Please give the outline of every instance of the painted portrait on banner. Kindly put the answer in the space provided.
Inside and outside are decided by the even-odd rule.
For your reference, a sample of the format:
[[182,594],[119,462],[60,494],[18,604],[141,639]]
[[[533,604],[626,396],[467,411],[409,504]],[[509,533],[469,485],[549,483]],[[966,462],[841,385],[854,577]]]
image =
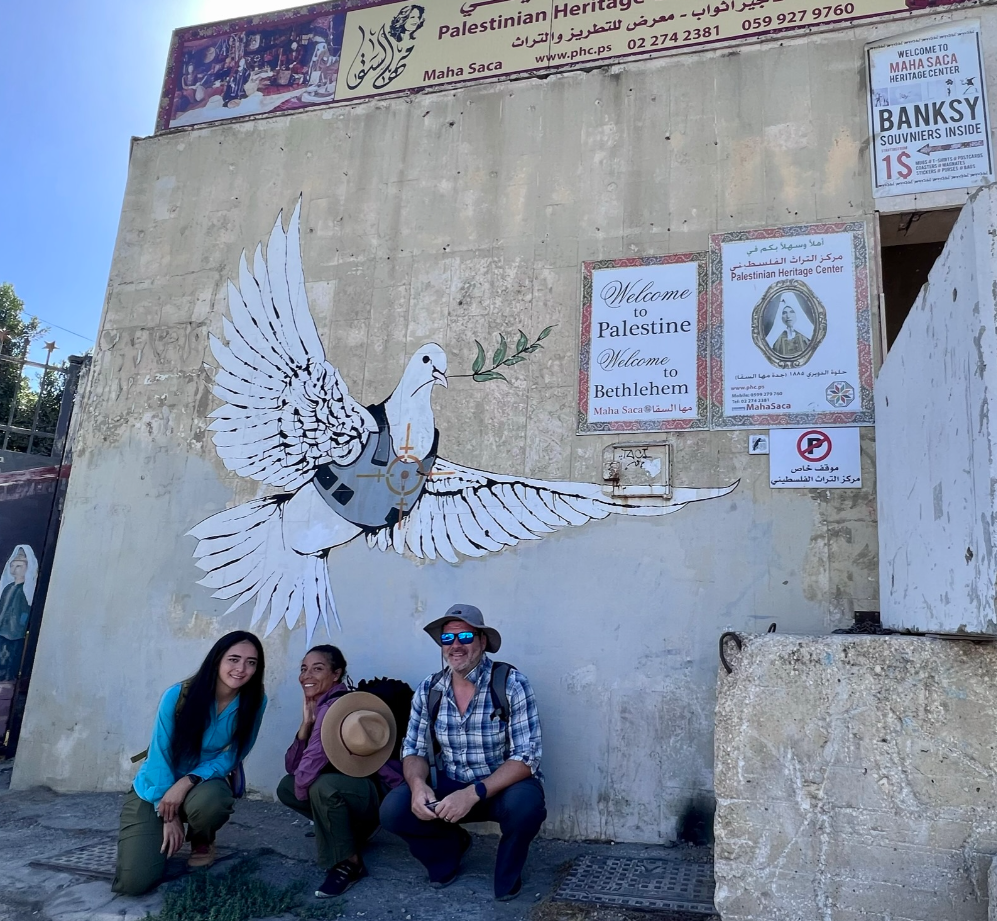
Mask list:
[[254,625],[268,610],[267,635],[282,622],[292,629],[304,612],[308,641],[319,623],[338,618],[327,563],[330,552],[360,537],[371,547],[420,560],[443,560],[455,564],[464,558],[483,557],[560,530],[614,514],[645,517],[671,514],[689,503],[724,496],[737,486],[675,487],[668,498],[614,495],[612,486],[535,479],[472,468],[443,457],[443,436],[436,428],[432,397],[459,377],[492,386],[507,379],[504,374],[538,350],[553,327],[546,327],[531,346],[523,332],[510,355],[504,335],[487,371],[481,344],[470,374],[448,374],[448,355],[437,342],[422,343],[399,371],[399,383],[382,401],[365,406],[356,401],[336,367],[328,361],[307,301],[299,244],[300,201],[285,228],[280,214],[265,245],[260,243],[250,261],[243,253],[236,283],[228,283],[228,315],[221,326],[224,339],[209,337],[215,364],[213,394],[222,402],[211,414],[212,441],[225,468],[281,491],[215,513],[192,528],[196,565],[205,573],[200,582],[229,604],[229,612],[252,601]]
[[372,91],[388,88],[406,69],[408,60],[414,50],[420,32],[426,24],[426,11],[424,6],[412,3],[404,5],[378,26],[367,28],[358,24],[360,32],[359,46],[346,75],[348,90],[355,91],[367,84]]
[[180,71],[169,104],[169,127],[174,128],[237,117],[290,110],[333,100],[339,72],[345,14],[328,13],[281,20],[275,15],[269,23],[240,22],[235,29],[222,24],[202,28],[205,35],[193,36],[177,44],[174,67]]
[[711,426],[716,429],[820,425],[873,425],[871,320],[865,226],[856,222],[847,224],[801,225],[746,232],[721,233],[711,236],[710,377]]
[[807,365],[826,335],[826,310],[811,288],[803,281],[789,280],[774,283],[757,304],[752,315],[752,335],[756,345],[771,364],[779,368],[793,368]]
[[605,432],[647,432],[706,428],[708,424],[707,345],[706,325],[708,300],[706,252],[591,262],[583,263],[581,337],[580,342],[578,435]]

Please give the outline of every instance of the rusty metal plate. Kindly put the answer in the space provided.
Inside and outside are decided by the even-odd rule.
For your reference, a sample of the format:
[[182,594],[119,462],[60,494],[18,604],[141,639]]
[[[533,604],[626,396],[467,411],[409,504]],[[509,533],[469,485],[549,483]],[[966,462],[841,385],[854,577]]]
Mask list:
[[713,899],[715,887],[712,862],[674,859],[629,858],[587,855],[578,858],[554,895],[554,900],[616,906],[646,910],[678,911],[711,916],[715,914]]

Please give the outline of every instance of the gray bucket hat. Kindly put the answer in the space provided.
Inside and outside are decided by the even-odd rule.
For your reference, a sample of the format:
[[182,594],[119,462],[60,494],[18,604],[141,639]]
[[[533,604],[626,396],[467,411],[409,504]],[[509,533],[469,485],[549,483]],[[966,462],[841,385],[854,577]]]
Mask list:
[[487,639],[486,652],[497,652],[500,648],[502,642],[500,633],[495,629],[485,625],[482,613],[477,606],[469,604],[453,604],[444,615],[425,625],[424,631],[440,646],[440,637],[443,625],[449,621],[456,620],[461,620],[484,633]]

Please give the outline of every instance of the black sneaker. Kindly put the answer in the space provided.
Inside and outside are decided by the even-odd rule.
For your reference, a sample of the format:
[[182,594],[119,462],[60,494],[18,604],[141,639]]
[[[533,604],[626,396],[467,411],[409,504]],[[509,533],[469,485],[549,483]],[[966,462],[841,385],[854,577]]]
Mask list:
[[348,860],[344,860],[336,865],[327,872],[324,882],[315,892],[315,897],[320,899],[337,897],[343,894],[357,882],[369,875],[363,863],[355,864]]
[[461,828],[462,835],[461,848],[457,865],[451,873],[439,880],[430,880],[430,887],[436,889],[442,889],[447,887],[453,883],[459,876],[461,862],[464,856],[470,848],[473,840],[470,834]]

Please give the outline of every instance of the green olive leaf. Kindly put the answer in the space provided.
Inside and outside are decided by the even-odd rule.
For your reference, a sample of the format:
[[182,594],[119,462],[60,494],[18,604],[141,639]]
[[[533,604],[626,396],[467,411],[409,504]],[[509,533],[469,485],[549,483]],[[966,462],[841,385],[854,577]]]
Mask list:
[[538,341],[546,338],[550,333],[554,327],[553,325],[547,327],[540,333],[538,337]]
[[472,373],[475,374],[479,373],[483,368],[486,360],[485,351],[481,343],[476,340],[475,341],[477,348],[477,356],[474,361],[472,367]]
[[504,361],[502,364],[506,366],[510,366],[526,360],[526,355],[517,355],[506,359]]
[[526,334],[520,329],[519,331],[519,335],[516,346],[516,354],[521,353],[529,345],[529,340]]
[[500,373],[493,371],[491,371],[473,374],[473,380],[479,382],[485,382],[498,379],[508,382],[506,377]]
[[493,366],[497,366],[501,364],[505,358],[507,353],[507,342],[504,334],[500,334],[500,343],[493,356]]

